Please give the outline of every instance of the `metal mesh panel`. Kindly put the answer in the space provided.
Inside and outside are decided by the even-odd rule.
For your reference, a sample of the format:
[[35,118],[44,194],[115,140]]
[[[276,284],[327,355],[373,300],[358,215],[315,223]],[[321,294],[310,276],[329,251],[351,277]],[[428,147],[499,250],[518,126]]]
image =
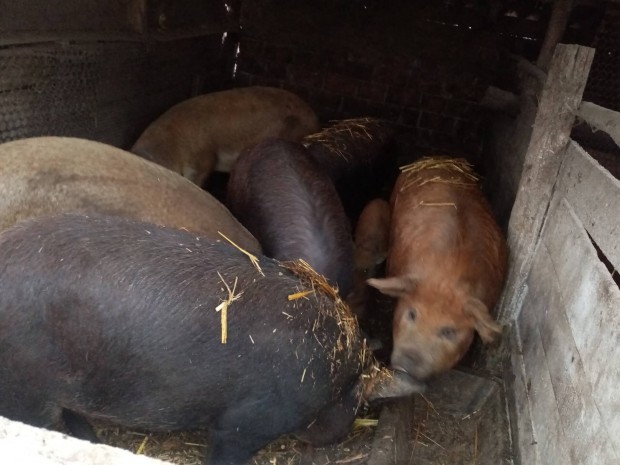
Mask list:
[[593,46],[596,50],[594,59],[588,81],[584,94],[584,99],[613,110],[620,112],[620,5],[610,5],[600,29],[595,38]]
[[92,54],[84,50],[63,50],[59,47],[40,46],[35,48],[7,49],[0,51],[0,140],[4,141],[44,134],[85,136],[91,134],[94,117],[94,96],[92,89],[94,68]]
[[103,141],[124,148],[129,147],[147,124],[172,105],[195,94],[207,91],[230,78],[231,73],[220,34],[207,36],[151,43],[131,42],[74,42],[16,46],[0,49],[0,142],[29,137],[47,135],[82,137]]

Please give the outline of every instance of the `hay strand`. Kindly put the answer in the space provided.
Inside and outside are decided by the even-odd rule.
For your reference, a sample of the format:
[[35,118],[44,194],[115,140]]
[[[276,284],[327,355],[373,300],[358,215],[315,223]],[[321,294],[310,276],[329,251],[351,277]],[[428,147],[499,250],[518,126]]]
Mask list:
[[219,234],[227,241],[236,248],[247,256],[255,267],[260,273],[263,276],[265,276],[259,264],[259,259],[254,255],[242,248],[230,239],[225,235],[222,232],[218,231],[218,235]]
[[228,309],[231,303],[240,298],[243,293],[243,291],[236,295],[235,296],[235,292],[238,280],[236,276],[232,289],[231,289],[222,276],[218,271],[217,273],[221,281],[225,286],[228,293],[227,299],[223,301],[216,307],[216,311],[221,312],[221,343],[226,345],[227,341],[227,336],[228,330],[227,317]]
[[[293,272],[301,281],[304,286],[310,287],[310,289],[304,289],[296,294],[306,294],[319,293],[327,296],[334,302],[333,306],[327,306],[323,308],[321,313],[334,317],[345,338],[344,347],[338,347],[338,350],[345,348],[350,351],[354,342],[359,336],[357,321],[355,317],[345,302],[341,299],[337,288],[331,286],[325,277],[314,270],[311,265],[302,259],[296,261],[282,262],[281,266]],[[317,320],[314,325],[318,325],[321,323]]]
[[143,454],[146,448],[146,445],[149,439],[149,437],[147,434],[142,441],[140,445],[136,451],[136,454],[139,455]]
[[[428,183],[441,183],[457,185],[468,187],[478,184],[478,178],[471,164],[463,158],[438,157],[425,157],[413,163],[406,165],[400,167],[400,171],[405,175],[405,180],[400,190],[401,192],[412,186],[420,187]],[[427,172],[430,170],[441,170],[438,174],[429,178],[424,176],[422,172]]]
[[424,206],[449,206],[453,207],[457,210],[457,207],[455,203],[451,202],[427,202],[423,200],[421,201],[420,201],[419,205]]
[[378,419],[360,418],[356,418],[354,421],[354,427],[376,427],[378,424]]
[[306,297],[307,296],[314,293],[316,291],[312,290],[307,290],[305,291],[299,292],[289,295],[288,296],[288,300],[291,301]]
[[307,144],[316,143],[320,143],[326,147],[329,151],[339,156],[348,161],[349,157],[347,145],[342,139],[343,134],[348,136],[351,141],[372,141],[373,137],[369,130],[372,125],[381,125],[381,120],[368,117],[354,118],[336,121],[332,126],[323,129],[319,132],[305,136],[303,142]]

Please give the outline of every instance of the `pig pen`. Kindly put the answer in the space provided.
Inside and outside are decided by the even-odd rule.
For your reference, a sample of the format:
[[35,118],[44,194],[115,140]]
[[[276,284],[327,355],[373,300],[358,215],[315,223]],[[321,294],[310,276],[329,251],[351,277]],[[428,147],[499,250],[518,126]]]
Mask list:
[[[0,25],[0,141],[43,135],[86,137],[127,149],[152,120],[177,102],[202,93],[249,85],[268,85],[294,91],[315,109],[324,125],[339,119],[370,116],[390,121],[399,129],[387,152],[388,168],[353,182],[346,199],[353,221],[368,197],[387,194],[395,168],[424,155],[464,154],[483,176],[483,186],[510,241],[510,268],[504,292],[494,314],[505,325],[502,340],[489,348],[476,343],[456,369],[432,383],[425,394],[384,404],[364,412],[348,438],[333,446],[311,449],[292,438],[283,438],[260,452],[253,461],[258,464],[548,464],[617,463],[620,458],[620,425],[618,343],[620,296],[618,280],[619,163],[618,70],[618,2],[577,2],[572,11],[568,1],[544,2],[541,8],[495,0],[488,9],[475,2],[389,2],[352,0],[287,2],[275,0],[205,0],[54,1],[31,0],[27,2],[4,2]],[[97,425],[103,443],[173,463],[198,464],[204,455],[207,435],[198,431],[164,436]],[[55,463],[64,463],[62,450],[70,447],[53,433],[37,431],[9,421],[0,426],[0,457],[12,457],[23,440]],[[389,348],[391,301],[374,296],[375,311],[369,323]],[[133,463],[131,456],[98,455],[101,447],[70,440],[84,463]],[[204,187],[222,199],[227,175],[216,173]]]

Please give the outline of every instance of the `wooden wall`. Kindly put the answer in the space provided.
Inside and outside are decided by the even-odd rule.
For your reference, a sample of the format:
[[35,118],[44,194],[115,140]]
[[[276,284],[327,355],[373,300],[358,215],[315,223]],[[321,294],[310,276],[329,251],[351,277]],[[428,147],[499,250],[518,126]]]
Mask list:
[[620,183],[575,143],[571,142],[563,156],[562,166],[543,232],[527,281],[527,289],[519,315],[514,326],[517,345],[512,357],[515,380],[518,444],[522,464],[557,464],[575,465],[620,463],[620,397],[617,390],[620,377],[620,291],[617,271],[620,267],[620,249],[618,238],[620,231]]

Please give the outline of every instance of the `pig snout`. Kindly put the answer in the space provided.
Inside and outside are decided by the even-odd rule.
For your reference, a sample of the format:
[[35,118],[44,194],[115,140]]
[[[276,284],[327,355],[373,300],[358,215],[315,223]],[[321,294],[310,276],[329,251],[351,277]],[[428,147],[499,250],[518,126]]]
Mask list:
[[403,371],[420,380],[425,380],[450,369],[460,360],[467,350],[474,336],[474,331],[469,319],[465,318],[459,318],[444,310],[450,308],[449,303],[439,298],[418,300],[402,297],[397,304],[393,324],[394,343],[391,358],[391,363],[394,368]]
[[383,368],[376,368],[375,371],[370,373],[364,381],[362,393],[362,399],[369,403],[381,400],[385,400],[404,397],[417,393],[423,393],[426,389],[426,385],[424,382],[414,378],[408,373],[402,370],[398,369],[382,367]]

